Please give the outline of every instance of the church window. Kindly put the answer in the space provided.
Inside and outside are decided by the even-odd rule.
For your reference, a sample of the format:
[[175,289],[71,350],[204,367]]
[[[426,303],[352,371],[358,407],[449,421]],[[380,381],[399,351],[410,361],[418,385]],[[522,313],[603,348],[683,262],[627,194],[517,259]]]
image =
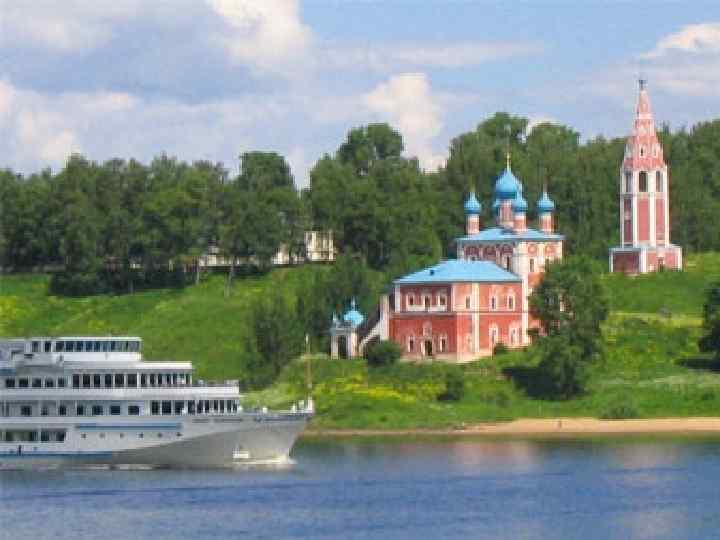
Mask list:
[[510,332],[510,339],[511,345],[516,345],[517,343],[517,328],[512,328]]
[[470,309],[471,307],[471,300],[470,296],[466,296],[465,301],[465,305],[466,309]]
[[441,336],[439,342],[439,352],[445,352],[447,349],[447,337],[445,336]]
[[509,296],[508,294],[507,303],[508,309],[512,311],[513,310],[515,309],[515,299],[513,295],[511,293]]
[[504,259],[504,263],[506,270],[510,271],[511,269],[511,260],[509,256],[505,256]]
[[414,305],[414,296],[411,294],[410,293],[407,297],[408,306],[411,307],[415,306]]
[[639,191],[642,192],[647,192],[647,172],[643,171],[641,171],[639,175]]
[[424,305],[425,309],[430,309],[431,305],[431,298],[429,295],[425,295],[424,298]]
[[645,151],[644,147],[641,146],[640,149],[640,157],[644,157],[645,153]]
[[656,192],[663,192],[663,176],[661,172],[657,170],[656,175]]
[[496,296],[493,295],[490,300],[490,306],[493,311],[497,309],[497,300]]
[[495,324],[490,327],[490,342],[493,347],[498,343],[498,328]]
[[529,271],[532,272],[530,273],[535,272],[535,262],[534,258],[530,258],[529,263]]
[[439,295],[438,296],[437,301],[439,306],[445,307],[446,305],[446,296],[443,294]]
[[632,192],[632,173],[630,172],[626,172],[625,175],[625,191],[628,193]]

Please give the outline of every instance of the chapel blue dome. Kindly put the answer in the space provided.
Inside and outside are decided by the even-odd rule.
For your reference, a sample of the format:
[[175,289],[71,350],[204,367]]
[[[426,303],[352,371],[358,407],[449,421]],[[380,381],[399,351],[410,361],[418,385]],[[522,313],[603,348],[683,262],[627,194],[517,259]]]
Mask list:
[[495,195],[498,199],[505,200],[514,199],[520,188],[520,184],[518,180],[512,172],[509,165],[497,180],[495,186]]
[[537,206],[538,212],[543,213],[547,213],[555,211],[555,205],[553,201],[548,197],[547,191],[543,191],[541,198],[538,201]]
[[518,190],[515,198],[512,203],[512,207],[513,211],[518,212],[527,212],[528,206],[527,202],[522,194],[522,190]]
[[363,323],[365,319],[363,315],[357,310],[356,302],[353,297],[350,308],[343,316],[343,321],[355,327],[356,327]]
[[465,213],[469,215],[478,215],[482,212],[482,207],[480,203],[476,197],[474,190],[465,202],[464,207]]

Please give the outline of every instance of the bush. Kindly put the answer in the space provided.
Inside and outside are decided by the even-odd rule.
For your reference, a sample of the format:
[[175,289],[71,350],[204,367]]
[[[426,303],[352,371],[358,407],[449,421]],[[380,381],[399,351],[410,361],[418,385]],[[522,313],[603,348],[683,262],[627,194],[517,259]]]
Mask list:
[[505,354],[509,352],[509,350],[505,344],[501,342],[496,344],[493,350],[493,355],[498,356],[496,355],[501,355]]
[[401,349],[399,345],[393,341],[386,340],[374,343],[365,349],[364,356],[369,366],[384,366],[393,364],[401,357]]
[[632,400],[626,399],[611,405],[601,413],[601,419],[613,420],[628,419],[639,418],[639,412],[636,406]]
[[446,372],[445,377],[445,391],[438,396],[438,400],[443,401],[459,401],[463,399],[465,392],[465,381],[464,372],[460,369],[454,369]]

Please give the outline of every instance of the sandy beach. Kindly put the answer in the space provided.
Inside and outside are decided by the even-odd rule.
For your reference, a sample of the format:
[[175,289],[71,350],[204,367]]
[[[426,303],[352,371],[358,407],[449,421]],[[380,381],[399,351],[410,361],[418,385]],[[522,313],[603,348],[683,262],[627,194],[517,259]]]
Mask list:
[[589,418],[522,419],[509,422],[502,422],[471,424],[452,428],[393,430],[379,430],[375,429],[361,430],[308,429],[303,435],[310,437],[333,436],[407,436],[420,435],[443,436],[572,436],[595,435],[650,434],[720,434],[720,417],[697,417],[693,418],[673,418],[614,420],[605,420]]

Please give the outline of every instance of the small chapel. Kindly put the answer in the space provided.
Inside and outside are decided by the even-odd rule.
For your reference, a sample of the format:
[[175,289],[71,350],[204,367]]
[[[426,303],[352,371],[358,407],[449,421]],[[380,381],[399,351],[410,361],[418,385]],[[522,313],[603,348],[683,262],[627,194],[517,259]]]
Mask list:
[[451,362],[464,362],[491,355],[499,343],[511,349],[529,345],[529,330],[538,325],[529,312],[529,296],[540,281],[548,263],[562,258],[564,237],[554,230],[555,205],[545,189],[536,204],[538,219],[537,228],[530,227],[527,221],[528,203],[523,194],[523,185],[513,172],[509,153],[506,168],[495,181],[493,207],[494,222],[484,229],[481,222],[482,206],[474,192],[470,193],[464,205],[466,220],[465,235],[456,239],[457,257],[401,277],[392,283],[390,292],[382,297],[377,312],[368,319],[358,312],[354,302],[342,317],[333,316],[330,332],[332,356],[360,356],[367,345],[377,339],[394,341],[400,345],[404,358],[417,360],[429,358]]

